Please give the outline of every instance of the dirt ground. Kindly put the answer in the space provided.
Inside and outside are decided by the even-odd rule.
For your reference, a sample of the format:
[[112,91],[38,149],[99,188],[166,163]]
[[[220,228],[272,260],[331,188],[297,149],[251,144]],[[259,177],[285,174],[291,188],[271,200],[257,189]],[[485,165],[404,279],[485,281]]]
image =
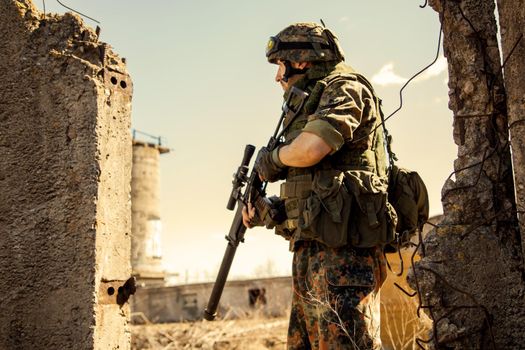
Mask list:
[[[207,321],[161,324],[132,325],[132,349],[137,350],[177,349],[230,350],[282,350],[286,348],[286,336],[288,324],[288,317],[276,318],[268,318],[255,316],[245,319]],[[405,265],[404,272],[401,277],[391,272],[381,290],[381,335],[384,349],[411,350],[419,349],[415,339],[428,339],[428,334],[431,327],[431,321],[421,312],[421,318],[417,318],[417,298],[408,298],[393,284],[396,283],[410,291],[405,281],[411,255],[411,251],[403,251],[403,258]],[[388,259],[396,272],[401,270],[398,258],[394,255]]]
[[236,320],[216,321],[210,322],[206,321],[182,323],[137,325],[132,326],[132,349],[137,350],[178,349],[227,350],[281,350],[285,349],[288,317],[281,318],[263,318]]

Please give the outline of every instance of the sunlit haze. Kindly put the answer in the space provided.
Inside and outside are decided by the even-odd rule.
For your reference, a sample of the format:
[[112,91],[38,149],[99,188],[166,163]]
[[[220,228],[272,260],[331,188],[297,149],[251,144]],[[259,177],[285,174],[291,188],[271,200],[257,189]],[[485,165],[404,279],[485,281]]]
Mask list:
[[[231,177],[241,161],[244,146],[249,143],[259,147],[265,145],[275,128],[282,103],[282,89],[274,80],[276,66],[267,63],[264,53],[268,37],[294,22],[323,20],[338,36],[346,55],[346,62],[373,81],[387,115],[399,106],[399,89],[414,74],[435,59],[439,30],[438,16],[430,7],[420,8],[424,1],[396,0],[296,1],[198,0],[146,2],[133,0],[92,1],[66,0],[67,5],[100,21],[102,40],[111,44],[119,55],[126,58],[134,85],[132,123],[135,129],[163,137],[163,143],[173,151],[161,157],[161,205],[163,262],[168,270],[178,274],[177,283],[214,280],[226,245],[225,239],[234,213],[227,210],[226,205],[231,188]],[[441,187],[451,171],[456,149],[452,139],[452,114],[447,107],[448,97],[446,60],[441,56],[435,65],[405,88],[402,109],[386,123],[394,139],[393,148],[399,159],[399,164],[419,171],[428,186],[432,214],[442,213],[440,198]],[[246,242],[239,247],[231,271],[231,278],[288,274],[291,270],[291,254],[286,241],[269,230],[259,228],[247,231]],[[47,0],[45,4],[47,12],[67,12],[55,1]],[[278,186],[272,185],[269,192],[276,193]],[[43,9],[43,2],[35,1],[36,5]],[[85,20],[88,25],[95,26],[94,21]]]

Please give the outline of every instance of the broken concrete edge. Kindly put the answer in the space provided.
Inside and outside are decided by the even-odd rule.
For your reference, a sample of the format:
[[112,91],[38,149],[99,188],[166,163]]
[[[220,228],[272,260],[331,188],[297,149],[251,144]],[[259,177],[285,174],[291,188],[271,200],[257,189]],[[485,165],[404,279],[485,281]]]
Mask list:
[[[71,12],[67,12],[63,15],[47,13],[45,15],[37,9],[30,0],[13,0],[18,8],[27,30],[31,32],[40,30],[45,31],[47,36],[56,36],[61,41],[57,41],[55,47],[50,49],[49,54],[58,56],[62,55],[75,57],[94,70],[98,69],[98,73],[104,77],[105,73],[110,75],[104,78],[107,79],[114,85],[120,84],[124,88],[132,89],[131,80],[117,80],[111,73],[121,74],[129,77],[125,66],[126,62],[126,58],[121,58],[113,52],[110,45],[99,40],[96,30],[86,25],[80,16]],[[105,68],[107,72],[103,72],[101,68]]]

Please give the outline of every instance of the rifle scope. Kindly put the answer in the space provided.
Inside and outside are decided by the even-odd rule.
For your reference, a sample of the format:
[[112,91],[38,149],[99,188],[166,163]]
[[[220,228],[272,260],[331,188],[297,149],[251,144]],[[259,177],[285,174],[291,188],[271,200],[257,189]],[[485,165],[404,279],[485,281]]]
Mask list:
[[247,179],[248,165],[253,155],[255,150],[255,146],[248,144],[245,148],[243,158],[241,164],[236,172],[233,177],[232,183],[233,187],[228,201],[227,208],[229,210],[233,210],[239,196],[240,190],[244,185]]

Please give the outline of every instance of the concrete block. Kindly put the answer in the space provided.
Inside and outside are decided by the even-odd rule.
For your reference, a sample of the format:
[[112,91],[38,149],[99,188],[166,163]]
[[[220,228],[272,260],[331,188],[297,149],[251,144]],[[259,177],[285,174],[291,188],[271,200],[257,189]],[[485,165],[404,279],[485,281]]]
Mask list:
[[[131,154],[130,119],[132,83],[121,58],[112,52],[110,46],[99,41],[94,30],[84,25],[79,16],[71,14],[43,16],[29,0],[2,0],[0,4],[0,175],[0,303],[0,349],[129,349],[128,306],[122,301],[129,288],[119,290],[130,276],[130,192]],[[107,283],[115,285],[114,295],[108,295]]]

